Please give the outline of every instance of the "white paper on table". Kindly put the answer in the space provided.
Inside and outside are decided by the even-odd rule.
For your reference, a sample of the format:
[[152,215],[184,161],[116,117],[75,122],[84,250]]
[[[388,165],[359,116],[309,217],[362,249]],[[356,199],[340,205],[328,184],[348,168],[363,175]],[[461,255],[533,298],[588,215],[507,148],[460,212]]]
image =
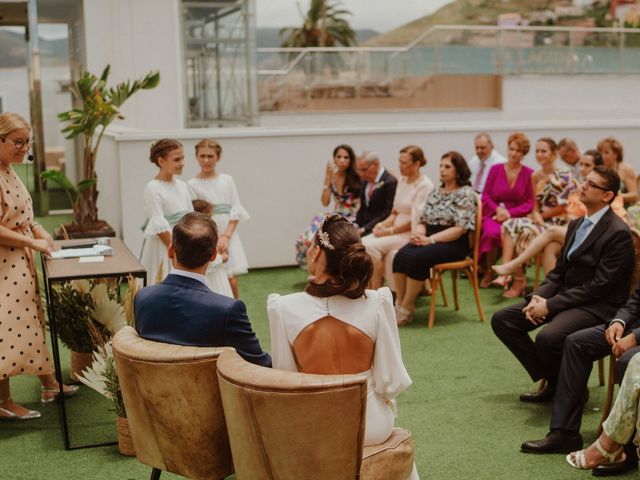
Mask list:
[[79,258],[79,263],[92,263],[103,262],[104,260],[104,256],[85,256]]
[[102,245],[95,245],[89,248],[63,249],[52,252],[50,259],[60,259],[82,257],[100,256],[112,254],[112,250],[110,246]]

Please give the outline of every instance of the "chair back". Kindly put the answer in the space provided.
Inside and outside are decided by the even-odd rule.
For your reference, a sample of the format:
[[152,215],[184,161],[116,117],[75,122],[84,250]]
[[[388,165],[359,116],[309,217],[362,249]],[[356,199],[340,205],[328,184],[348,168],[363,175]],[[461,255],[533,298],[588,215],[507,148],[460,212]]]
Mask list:
[[194,479],[224,478],[234,471],[216,372],[216,363],[220,354],[231,348],[194,347],[166,344],[142,339],[132,327],[124,327],[113,338],[112,345],[126,411],[138,460],[152,467]]
[[633,243],[634,257],[634,263],[632,271],[631,284],[630,289],[632,295],[637,287],[640,280],[640,231],[632,227],[631,231]]
[[360,330],[332,316],[325,316],[304,328],[298,335],[293,343],[293,349],[299,371],[306,373],[326,375],[355,374],[370,370],[373,360],[375,342]]
[[346,375],[324,376],[264,368],[247,362],[234,352],[224,352],[218,362],[218,376],[237,480],[273,479],[286,480],[302,479],[309,480],[353,480],[358,477],[362,461],[367,389],[367,377],[359,375]]
[[481,234],[482,226],[482,200],[481,195],[477,194],[476,215],[475,229],[470,235],[472,243],[472,253],[473,267],[475,272],[477,272],[478,262],[479,261],[478,254]]

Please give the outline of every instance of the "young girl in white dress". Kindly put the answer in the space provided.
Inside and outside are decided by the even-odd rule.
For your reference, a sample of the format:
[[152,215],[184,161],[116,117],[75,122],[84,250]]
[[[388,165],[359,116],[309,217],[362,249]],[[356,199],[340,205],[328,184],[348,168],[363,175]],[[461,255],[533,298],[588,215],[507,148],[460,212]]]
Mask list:
[[217,224],[219,233],[218,252],[222,254],[228,253],[229,257],[226,267],[234,298],[238,298],[238,289],[236,275],[247,273],[248,269],[248,262],[239,235],[236,230],[238,223],[250,219],[249,215],[240,202],[236,186],[232,176],[215,171],[223,149],[214,139],[204,139],[196,145],[196,157],[201,169],[200,173],[188,182],[197,198],[205,200],[212,204],[214,209],[213,219]]
[[[313,243],[307,252],[307,263],[310,274],[314,276],[303,292],[283,296],[275,294],[269,296],[267,305],[272,349],[273,368],[315,374],[365,374],[368,380],[364,444],[368,446],[385,442],[391,435],[395,419],[395,400],[412,382],[403,364],[392,296],[389,288],[364,291],[373,273],[373,263],[362,242],[356,227],[338,213],[326,217],[316,234]],[[419,478],[414,466],[409,479]]]
[[171,266],[167,251],[168,246],[171,240],[171,230],[184,214],[193,211],[192,201],[194,196],[187,184],[174,176],[181,175],[184,164],[184,151],[181,143],[172,139],[161,139],[152,145],[150,153],[150,161],[160,167],[157,176],[147,184],[144,190],[144,205],[147,216],[147,220],[143,226],[144,238],[140,261],[147,271],[147,281],[149,285],[161,282],[169,273]]

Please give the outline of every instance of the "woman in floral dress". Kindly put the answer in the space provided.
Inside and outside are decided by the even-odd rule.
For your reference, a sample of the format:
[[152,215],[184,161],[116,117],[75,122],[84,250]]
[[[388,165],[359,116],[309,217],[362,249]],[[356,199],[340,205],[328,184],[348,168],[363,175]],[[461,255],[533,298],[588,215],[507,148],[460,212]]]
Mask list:
[[[355,153],[349,145],[338,145],[333,152],[333,157],[327,164],[321,200],[323,206],[327,208],[333,199],[334,205],[333,213],[338,213],[353,223],[360,204],[360,194],[361,182],[355,170]],[[306,268],[306,254],[326,213],[320,213],[313,218],[311,224],[298,238],[296,242],[296,260],[300,268]]]
[[431,192],[427,199],[416,233],[411,236],[409,243],[400,249],[394,258],[393,269],[397,296],[396,301],[396,316],[398,325],[403,325],[412,321],[416,298],[424,286],[425,281],[429,276],[430,270],[435,264],[457,261],[465,258],[469,252],[469,241],[467,233],[476,227],[477,196],[470,185],[470,171],[463,156],[459,152],[451,151],[443,155],[440,162],[440,187]]

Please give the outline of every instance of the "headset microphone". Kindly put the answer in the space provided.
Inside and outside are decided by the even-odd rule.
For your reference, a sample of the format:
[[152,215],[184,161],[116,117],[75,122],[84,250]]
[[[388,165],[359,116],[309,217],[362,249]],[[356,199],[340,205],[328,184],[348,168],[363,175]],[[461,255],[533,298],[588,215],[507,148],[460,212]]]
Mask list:
[[28,161],[33,161],[34,157],[33,155],[28,155],[27,158]]

